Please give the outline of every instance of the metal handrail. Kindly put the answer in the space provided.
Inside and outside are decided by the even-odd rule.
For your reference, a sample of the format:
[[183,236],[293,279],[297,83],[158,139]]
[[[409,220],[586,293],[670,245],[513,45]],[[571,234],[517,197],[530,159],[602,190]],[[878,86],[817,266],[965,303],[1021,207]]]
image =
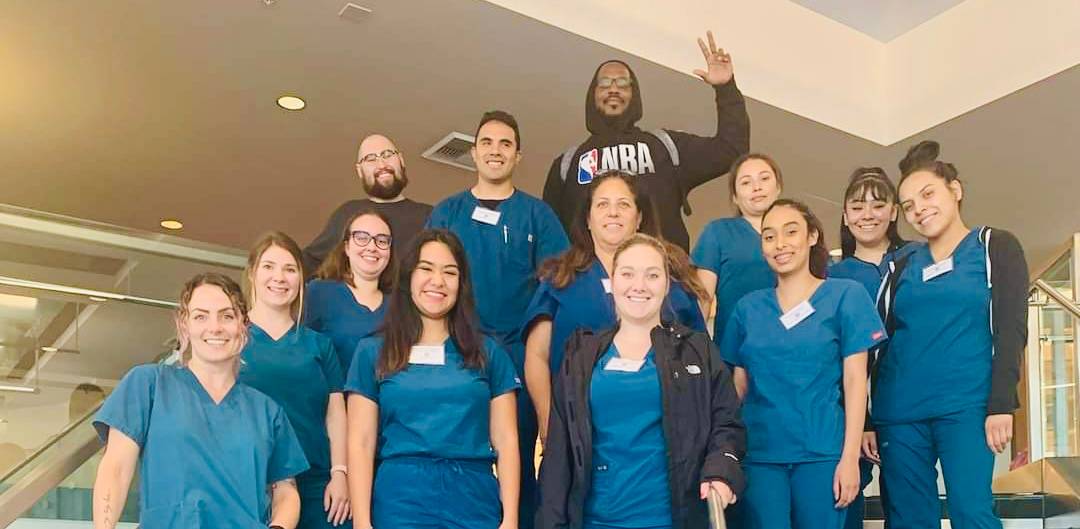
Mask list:
[[6,286],[32,289],[64,294],[84,296],[91,298],[99,298],[107,300],[121,301],[161,308],[172,309],[177,308],[177,303],[169,301],[142,297],[70,286],[21,279],[5,276],[0,276],[0,286]]
[[99,410],[102,404],[100,402],[83,415],[63,428],[60,432],[53,436],[22,461],[0,476],[0,483],[4,483],[11,477],[30,464],[50,448],[59,442],[70,432],[82,424]]
[[92,456],[101,450],[102,446],[98,440],[96,433],[79,430],[71,430],[64,436],[75,436],[70,444],[58,446],[59,453],[55,459],[45,464],[40,464],[30,469],[26,475],[0,494],[0,527],[7,527],[29,510],[49,491],[61,483],[88,461]]
[[1076,319],[1080,321],[1080,311],[1075,302],[1069,299],[1043,280],[1037,278],[1031,285],[1044,293],[1065,309]]

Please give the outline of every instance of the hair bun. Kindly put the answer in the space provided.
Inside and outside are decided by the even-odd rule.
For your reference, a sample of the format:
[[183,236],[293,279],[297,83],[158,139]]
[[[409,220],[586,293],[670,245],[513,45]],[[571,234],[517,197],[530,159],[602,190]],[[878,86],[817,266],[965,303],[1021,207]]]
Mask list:
[[903,175],[908,174],[916,168],[926,163],[936,161],[940,153],[940,143],[930,140],[925,140],[910,148],[905,156],[899,163],[899,168]]

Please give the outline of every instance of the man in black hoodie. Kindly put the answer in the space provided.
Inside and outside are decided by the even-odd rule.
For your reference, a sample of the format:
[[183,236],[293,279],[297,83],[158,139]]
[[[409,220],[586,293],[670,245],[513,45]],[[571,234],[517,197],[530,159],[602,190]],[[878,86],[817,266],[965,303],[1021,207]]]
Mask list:
[[553,161],[543,191],[543,200],[552,207],[568,231],[585,196],[586,187],[594,177],[608,170],[618,169],[642,176],[639,183],[655,204],[660,219],[662,235],[669,241],[689,250],[689,237],[680,210],[690,215],[687,194],[696,187],[727,172],[733,160],[749,150],[749,122],[744,99],[734,80],[730,55],[717,47],[711,31],[707,33],[708,45],[699,37],[698,42],[707,64],[707,70],[695,70],[694,74],[714,88],[717,108],[717,129],[714,137],[703,137],[683,132],[663,129],[644,131],[636,126],[643,113],[641,88],[634,73],[626,63],[614,60],[601,63],[592,79],[586,97],[586,127],[591,134],[583,143],[568,149]]

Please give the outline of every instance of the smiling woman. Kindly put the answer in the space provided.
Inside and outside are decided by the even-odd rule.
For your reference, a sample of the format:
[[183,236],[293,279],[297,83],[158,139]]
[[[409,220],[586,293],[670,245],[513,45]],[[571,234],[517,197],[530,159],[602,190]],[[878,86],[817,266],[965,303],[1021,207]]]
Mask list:
[[236,367],[246,339],[246,307],[241,289],[232,279],[208,272],[191,279],[182,290],[176,321],[183,360],[181,366],[144,365],[131,369],[102,406],[93,423],[106,445],[94,488],[94,525],[111,528],[122,511],[134,472],[141,461],[141,497],[155,500],[141,504],[140,521],[146,527],[200,527],[208,520],[231,527],[295,526],[300,506],[293,477],[309,467],[284,410],[261,392],[237,382]]
[[[743,479],[738,462],[744,450],[744,431],[737,415],[738,403],[730,374],[708,336],[675,323],[661,323],[662,306],[671,286],[671,260],[667,243],[647,235],[635,234],[623,241],[613,253],[611,287],[618,323],[614,328],[597,331],[578,329],[570,339],[552,396],[551,413],[540,484],[542,503],[537,518],[537,528],[583,527],[707,527],[704,498],[714,491],[726,507],[742,489]],[[580,460],[594,463],[582,466]]]
[[1002,527],[992,510],[991,483],[995,454],[1004,451],[1013,434],[1013,412],[1019,405],[1016,390],[1027,333],[1028,267],[1018,240],[1006,230],[966,226],[960,211],[965,192],[955,165],[939,160],[940,145],[926,140],[912,147],[900,164],[899,201],[906,220],[928,243],[912,243],[906,257],[896,260],[881,289],[886,323],[896,331],[877,361],[873,416],[882,467],[882,478],[889,490],[887,516],[918,526],[937,525],[940,513],[933,467],[939,459],[949,496],[949,516],[955,527]]
[[251,249],[245,271],[246,286],[251,300],[249,340],[242,353],[243,364],[240,373],[240,381],[266,394],[285,409],[290,422],[295,429],[311,468],[296,478],[300,499],[300,518],[297,529],[326,529],[339,526],[349,529],[349,500],[346,477],[345,454],[345,404],[342,390],[344,375],[330,339],[298,323],[304,297],[301,251],[293,239],[280,232],[270,232],[259,239]]
[[837,529],[843,527],[845,511],[860,489],[859,459],[866,408],[867,351],[884,339],[883,326],[866,291],[856,282],[845,279],[825,278],[828,256],[820,220],[801,202],[779,199],[763,214],[760,246],[766,261],[777,278],[777,288],[756,290],[738,300],[722,338],[721,349],[734,368],[735,385],[743,399],[743,415],[751,435],[744,467],[749,484],[742,498],[747,527],[777,528],[814,527]]
[[[361,340],[348,375],[348,463],[354,522],[357,527],[463,527],[486,529],[517,526],[520,471],[516,417],[516,392],[520,387],[509,356],[499,344],[480,333],[473,302],[473,286],[465,251],[457,237],[448,231],[430,229],[419,233],[404,255],[392,293],[384,336]],[[491,462],[496,463],[497,479],[492,473]]]
[[393,237],[388,218],[372,209],[360,209],[349,218],[335,245],[315,274],[316,278],[307,285],[303,323],[313,330],[323,333],[332,340],[343,373],[347,373],[357,345],[361,340],[374,334],[383,321],[386,304],[384,300],[392,279],[390,273],[386,273],[391,267]]

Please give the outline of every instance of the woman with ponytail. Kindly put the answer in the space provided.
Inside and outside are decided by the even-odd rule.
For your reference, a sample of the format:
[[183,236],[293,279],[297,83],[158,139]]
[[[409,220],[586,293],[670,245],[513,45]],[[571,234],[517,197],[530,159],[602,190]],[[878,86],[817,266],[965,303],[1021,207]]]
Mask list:
[[938,527],[941,513],[934,466],[940,461],[948,496],[948,513],[954,529],[1003,527],[994,514],[991,484],[995,453],[1003,453],[1013,434],[1013,413],[1018,407],[1017,386],[1027,334],[1027,295],[1028,271],[1022,247],[1008,231],[981,226],[969,228],[960,214],[964,191],[955,165],[938,160],[940,145],[926,140],[911,148],[900,164],[899,202],[906,220],[928,242],[911,244],[911,252],[895,261],[883,281],[879,302],[891,340],[878,357],[871,415],[882,462],[882,477],[890,489],[886,511],[892,527]]
[[847,507],[855,498],[860,487],[859,458],[866,407],[867,351],[884,339],[883,327],[864,288],[852,280],[826,278],[828,255],[820,222],[800,201],[778,199],[762,216],[761,251],[777,279],[777,287],[748,293],[736,305],[720,345],[726,361],[734,365],[735,386],[743,401],[743,416],[748,430],[747,454],[743,465],[747,479],[742,517],[744,526],[751,529],[819,528],[842,529]]

